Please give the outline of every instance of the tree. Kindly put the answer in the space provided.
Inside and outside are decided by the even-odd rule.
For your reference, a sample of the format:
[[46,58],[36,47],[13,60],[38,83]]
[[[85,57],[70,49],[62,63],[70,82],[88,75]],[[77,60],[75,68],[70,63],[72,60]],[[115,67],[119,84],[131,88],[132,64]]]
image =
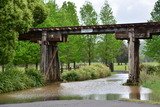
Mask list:
[[[90,2],[86,2],[82,7],[80,10],[81,20],[82,24],[85,25],[96,25],[98,23],[97,20],[97,14],[92,5]],[[88,61],[88,62],[90,66],[91,62],[94,58],[95,49],[96,37],[95,35],[86,35],[84,36],[85,40],[84,42],[85,46],[84,48],[87,50],[85,50],[86,58]]]
[[115,18],[114,18],[112,10],[109,5],[107,0],[105,0],[105,2],[100,12],[100,19],[102,24],[115,24],[116,22]]
[[19,65],[23,64],[27,67],[25,68],[28,68],[28,64],[36,64],[36,68],[38,68],[38,64],[40,60],[40,46],[38,44],[29,42],[27,41],[25,42],[19,41],[16,48],[16,53],[14,59],[14,61],[13,61],[15,65]]
[[48,11],[48,15],[46,19],[45,18],[44,22],[36,26],[39,28],[45,27],[49,27],[60,26],[61,20],[60,22],[61,18],[60,20],[60,15],[58,6],[55,1],[56,0],[50,0],[47,4],[46,2],[46,7]]
[[160,43],[160,38],[158,37],[153,37],[152,39],[148,40],[146,40],[146,46],[145,46],[143,51],[146,56],[148,56],[148,57],[153,59],[159,62],[160,62],[160,53],[159,49]]
[[117,60],[118,65],[119,63],[123,63],[127,64],[128,60],[128,48],[127,47],[123,42],[121,47],[120,51],[121,49],[121,54],[119,54],[117,58],[116,57]]
[[[4,1],[0,3],[0,64],[3,65],[13,61],[14,55],[15,54],[16,44],[18,39],[18,35],[27,31],[28,31],[28,29],[41,23],[45,20],[46,15],[47,15],[45,10],[42,6],[44,3],[40,0],[33,1],[33,0],[11,0],[4,0]],[[41,6],[39,4],[40,2]],[[2,4],[3,3],[5,4]]]
[[[160,62],[160,53],[159,49],[160,45],[160,38],[156,35],[158,37],[152,37],[154,38],[150,40],[146,40],[146,47],[145,45],[143,52],[144,50],[144,53],[146,56],[151,58],[159,62]],[[151,20],[154,21],[159,22],[160,20],[160,0],[158,0],[155,4],[153,11],[151,13]]]
[[[60,48],[60,59],[63,64],[64,62],[68,64],[68,70],[70,67],[70,63],[74,63],[74,69],[76,66],[76,62],[80,62],[82,55],[81,57],[82,50],[81,52],[81,47],[84,47],[81,45],[83,45],[81,40],[83,39],[79,36],[74,35],[70,35],[68,38],[68,42],[67,43],[63,43],[59,44]],[[62,22],[61,26],[77,26],[79,25],[79,21],[78,18],[75,4],[71,2],[64,2],[60,10],[61,16],[61,22]]]
[[35,27],[40,24],[44,22],[47,17],[48,13],[47,15],[47,10],[46,5],[45,5],[43,0],[27,0],[28,6],[28,7],[30,10],[31,11],[33,20],[34,20],[32,26]]
[[[102,61],[107,65],[109,64],[110,66],[111,71],[113,71],[113,63],[118,55],[120,54],[120,49],[122,42],[115,39],[114,35],[112,34],[105,34],[107,35],[103,35],[101,36],[101,40],[99,41],[99,45],[98,50],[99,48],[99,54]],[[102,25],[103,24],[115,24],[116,22],[112,13],[112,10],[109,5],[107,1],[105,1],[104,5],[101,10],[100,13],[100,17]]]
[[0,64],[3,65],[4,65],[12,61],[14,56],[14,52],[16,45],[18,34],[28,30],[32,25],[33,21],[32,18],[32,14],[28,8],[27,2],[24,0],[17,0],[15,1],[11,0],[7,0],[3,6],[1,3],[0,14]]
[[155,4],[153,11],[151,13],[151,19],[152,21],[156,21],[159,22],[160,20],[160,0],[158,0]]

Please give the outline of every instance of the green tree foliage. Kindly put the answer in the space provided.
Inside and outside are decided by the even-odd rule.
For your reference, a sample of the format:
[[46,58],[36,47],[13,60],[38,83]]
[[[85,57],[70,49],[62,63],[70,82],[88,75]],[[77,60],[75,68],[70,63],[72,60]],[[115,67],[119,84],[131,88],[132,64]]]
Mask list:
[[106,0],[100,12],[100,19],[102,24],[115,24],[116,22],[115,18],[114,18],[112,10],[109,5],[107,0]]
[[[90,2],[86,2],[82,7],[80,10],[81,20],[82,24],[85,25],[96,25],[98,23],[97,20],[97,14],[92,5]],[[94,59],[95,55],[94,56],[95,52],[95,45],[97,36],[93,35],[85,35],[84,37],[84,41],[83,41],[85,45],[85,51],[84,51],[86,58],[89,63],[90,66],[92,60]]]
[[[98,47],[99,53],[101,60],[107,64],[110,63],[112,63],[115,59],[120,53],[120,49],[122,42],[117,40],[116,39],[113,34],[109,34],[105,35],[102,35],[100,41],[99,40],[99,45]],[[103,24],[115,24],[116,22],[113,15],[112,11],[107,1],[105,1],[104,5],[101,10],[100,13],[100,17],[102,25]]]
[[26,69],[28,66],[28,64],[38,64],[40,60],[40,46],[37,44],[29,42],[25,42],[19,41],[17,46],[16,49],[16,54],[14,58],[14,63],[15,65],[19,65],[23,64],[26,65]]
[[44,4],[42,0],[3,0],[0,4],[0,64],[3,65],[13,61],[14,56],[18,38],[18,35],[25,32],[30,28],[42,23],[45,19],[47,16],[47,12]]
[[16,1],[11,0],[7,0],[3,5],[1,2],[0,15],[0,64],[3,65],[8,63],[12,61],[14,56],[14,50],[16,46],[17,36],[18,38],[18,33],[21,33],[27,30],[28,30],[29,27],[31,27],[33,22],[32,17],[32,13],[31,13],[27,3],[26,0],[14,0]]
[[36,27],[41,27],[39,28],[45,27],[49,27],[60,26],[61,21],[60,20],[60,16],[59,9],[55,1],[50,0],[47,4],[46,2],[47,12],[48,10],[48,15],[46,19],[45,19],[43,23],[40,24]]
[[120,48],[122,43],[121,41],[117,41],[114,37],[114,35],[108,35],[103,37],[102,38],[102,42],[101,40],[98,44],[99,57],[103,63],[104,62],[106,64],[108,64],[114,62],[117,56],[121,53]]
[[151,12],[151,16],[152,18],[151,17],[152,21],[158,21],[159,23],[160,19],[160,0],[158,0],[155,4],[153,11]]
[[144,47],[144,51],[143,49],[145,55],[159,62],[160,62],[160,53],[159,49],[160,43],[160,37],[152,37],[154,38],[146,41],[146,46]]
[[32,17],[34,21],[33,23],[33,27],[35,27],[40,24],[44,22],[46,19],[48,14],[46,13],[48,12],[46,6],[43,1],[44,0],[27,0],[28,4],[28,8],[30,9],[32,13]]
[[[74,35],[70,35],[68,38],[68,42],[67,43],[63,43],[59,45],[60,47],[60,56],[61,62],[63,62],[68,63],[68,67],[70,66],[69,64],[71,63],[80,62],[80,61],[82,58],[82,50],[81,52],[83,45],[83,41],[82,43],[83,38],[79,36]],[[78,18],[75,4],[71,2],[64,2],[60,10],[61,16],[62,14],[61,19],[61,21],[63,25],[60,26],[77,26],[79,25],[79,21]],[[75,68],[75,65],[74,66]]]
[[118,55],[117,59],[117,63],[127,63],[128,61],[128,50],[127,46],[123,43],[120,49],[121,51],[121,53],[122,54]]
[[[144,48],[144,53],[146,56],[151,58],[159,62],[160,62],[160,53],[159,49],[160,45],[160,36],[159,38],[156,34],[155,38],[154,36],[153,39],[150,40],[146,40],[146,46]],[[154,21],[159,22],[160,20],[160,0],[158,0],[155,4],[153,11],[151,13],[151,17],[152,15],[151,20]]]

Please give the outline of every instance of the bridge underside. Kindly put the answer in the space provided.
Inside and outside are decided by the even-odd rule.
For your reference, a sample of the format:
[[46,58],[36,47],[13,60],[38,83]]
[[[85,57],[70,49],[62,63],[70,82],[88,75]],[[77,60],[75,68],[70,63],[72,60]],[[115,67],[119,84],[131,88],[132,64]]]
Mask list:
[[139,73],[140,75],[139,66],[139,46],[140,44],[139,39],[151,39],[153,34],[154,35],[160,34],[160,23],[155,22],[151,22],[149,23],[140,23],[124,24],[104,25],[83,26],[75,26],[63,27],[43,28],[33,28],[28,32],[19,36],[19,40],[28,40],[33,42],[37,42],[41,44],[41,70],[46,76],[49,81],[56,81],[60,80],[59,60],[58,57],[58,50],[57,43],[60,42],[66,42],[67,40],[68,35],[76,35],[81,34],[79,35],[86,34],[101,34],[114,33],[116,38],[116,39],[123,40],[128,40],[129,46],[129,70],[130,72],[128,82],[135,84],[139,83]]

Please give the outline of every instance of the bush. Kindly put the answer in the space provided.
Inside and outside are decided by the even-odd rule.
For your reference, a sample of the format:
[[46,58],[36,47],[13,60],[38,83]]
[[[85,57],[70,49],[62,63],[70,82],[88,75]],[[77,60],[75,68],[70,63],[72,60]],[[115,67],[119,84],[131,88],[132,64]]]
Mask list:
[[94,79],[103,78],[111,75],[111,73],[109,69],[109,67],[108,69],[105,65],[101,64],[94,64],[90,66],[85,66],[79,69],[70,71],[64,71],[62,74],[61,79],[64,81],[81,81],[85,80]]
[[44,82],[44,80],[42,74],[37,71],[32,69],[33,70],[26,70],[26,72],[13,67],[9,68],[8,68],[4,71],[6,72],[1,72],[0,75],[0,93],[3,93],[7,92],[20,90],[30,88],[34,86],[42,86]]
[[140,65],[140,70],[147,73],[148,74],[152,74],[157,72],[160,71],[160,66],[146,65],[142,65],[144,64]]
[[71,71],[66,71],[61,75],[63,75],[62,78],[64,81],[69,81],[67,80],[72,81],[78,81],[79,80],[79,76],[78,73],[77,73],[73,70]]
[[44,77],[41,72],[35,69],[31,68],[32,69],[26,69],[25,73],[26,73],[29,78],[34,81],[33,84],[34,88],[36,85],[36,87],[38,86],[42,86],[44,82]]
[[140,81],[142,85],[142,86],[152,89],[151,98],[149,99],[157,102],[159,102],[160,100],[160,89],[159,91],[160,87],[160,82],[159,77],[160,79],[160,74],[159,69],[160,71],[160,66],[144,66],[141,72],[140,77]]

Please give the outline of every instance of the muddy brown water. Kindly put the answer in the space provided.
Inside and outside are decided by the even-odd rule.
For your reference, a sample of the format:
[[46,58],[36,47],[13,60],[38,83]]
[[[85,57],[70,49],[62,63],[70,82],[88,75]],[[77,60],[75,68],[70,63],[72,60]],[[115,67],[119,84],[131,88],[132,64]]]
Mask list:
[[80,82],[60,83],[56,83],[45,86],[40,88],[36,88],[20,91],[10,93],[0,94],[0,102],[1,104],[6,103],[11,103],[28,102],[37,101],[56,100],[64,100],[77,99],[81,99],[86,100],[84,99],[99,100],[118,100],[123,98],[128,99],[132,99],[149,100],[150,96],[151,90],[143,87],[134,86],[130,87],[121,85],[127,80],[128,76],[128,74],[116,74],[107,78],[92,80],[84,81]]

